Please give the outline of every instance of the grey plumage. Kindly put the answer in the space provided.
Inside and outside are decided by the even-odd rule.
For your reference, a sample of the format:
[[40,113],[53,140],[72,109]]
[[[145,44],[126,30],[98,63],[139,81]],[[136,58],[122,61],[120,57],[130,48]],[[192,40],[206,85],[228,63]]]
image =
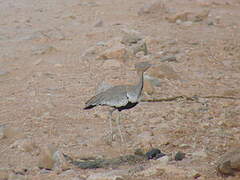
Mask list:
[[150,64],[146,62],[142,62],[135,65],[135,67],[140,77],[139,78],[139,82],[135,85],[125,85],[115,86],[108,89],[96,95],[89,100],[85,103],[85,108],[83,109],[89,109],[99,105],[104,105],[113,107],[117,109],[125,106],[129,103],[138,103],[139,98],[141,95],[142,90],[143,86],[143,74],[150,66]]

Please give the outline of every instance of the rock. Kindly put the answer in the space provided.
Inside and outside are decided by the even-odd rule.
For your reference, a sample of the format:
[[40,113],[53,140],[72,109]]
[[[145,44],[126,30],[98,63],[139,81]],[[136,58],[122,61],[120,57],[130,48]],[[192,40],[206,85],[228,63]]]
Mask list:
[[24,152],[28,152],[31,153],[35,151],[37,148],[38,150],[38,147],[34,141],[30,139],[20,139],[16,141],[12,147],[14,146],[18,148],[20,150]]
[[193,24],[193,22],[191,21],[188,21],[181,23],[185,26],[192,26]]
[[20,129],[14,128],[8,126],[2,125],[4,126],[0,126],[0,139],[5,138],[15,138],[19,139],[24,137],[24,135],[22,131]]
[[170,157],[165,155],[165,156],[162,157],[157,160],[160,164],[167,165],[170,160]]
[[234,175],[238,172],[240,172],[240,147],[237,147],[237,148],[230,150],[222,155],[219,159],[217,163],[217,170],[220,174],[227,175]]
[[198,22],[202,21],[208,17],[210,10],[203,10],[202,12],[195,14],[194,18],[193,19],[194,22]]
[[200,177],[202,175],[200,173],[195,170],[190,170],[187,172],[187,176],[190,178],[192,178],[196,179]]
[[162,153],[159,149],[154,148],[152,149],[146,153],[147,158],[150,159],[157,159],[162,157],[166,155]]
[[131,46],[130,49],[131,53],[135,55],[139,52],[144,52],[144,55],[147,55],[148,53],[147,46],[145,41],[139,41],[138,43]]
[[154,94],[155,92],[154,86],[153,86],[151,81],[147,80],[145,80],[144,83],[143,91],[147,94],[150,95]]
[[171,23],[176,23],[178,19],[179,20],[182,21],[180,22],[187,21],[188,21],[188,16],[193,13],[187,12],[182,12],[184,13],[175,14],[177,15],[166,16],[166,20]]
[[162,79],[164,78],[171,79],[175,80],[180,79],[179,75],[175,72],[171,66],[164,64],[161,65],[152,67],[153,68],[149,69],[148,74],[153,77]]
[[37,47],[36,47],[32,49],[32,54],[35,55],[41,55],[48,54],[54,52],[55,52],[58,50],[54,47],[49,45],[45,45]]
[[121,60],[125,61],[125,60],[127,56],[127,51],[124,45],[118,44],[114,46],[105,50],[100,56],[101,59],[114,59]]
[[88,177],[87,180],[124,180],[124,177],[123,179],[122,174],[126,174],[127,172],[120,170],[113,170],[113,171],[98,173],[93,174]]
[[57,150],[55,146],[51,144],[48,145],[42,148],[40,153],[39,158],[38,167],[42,169],[53,169],[55,161],[55,160],[53,156],[54,154]]
[[169,174],[173,177],[182,176],[186,174],[186,172],[184,170],[180,169],[173,165],[165,164],[161,164],[163,163],[159,164],[158,164],[151,167],[147,169],[135,174],[135,175],[148,177],[151,176],[160,176],[164,174]]
[[64,157],[63,153],[59,152],[61,151],[57,151],[53,154],[54,164],[54,169],[56,170],[65,171],[71,168],[71,165],[68,163]]
[[141,39],[142,41],[142,38],[139,32],[134,30],[124,29],[122,30],[124,34],[121,40],[121,43],[125,45],[130,46],[130,45],[138,43]]
[[174,159],[177,161],[180,161],[184,159],[185,157],[185,153],[184,153],[180,151],[178,151],[175,155]]
[[94,25],[94,27],[102,27],[103,25],[103,21],[102,20],[98,20]]
[[166,12],[167,11],[165,5],[164,1],[160,0],[156,0],[152,2],[148,2],[142,7],[138,10],[138,15],[142,15],[155,13],[160,11],[162,10]]
[[163,57],[160,59],[158,60],[161,62],[177,62],[177,60],[175,56],[167,56]]
[[0,171],[0,180],[8,180],[10,171],[9,169],[1,168]]

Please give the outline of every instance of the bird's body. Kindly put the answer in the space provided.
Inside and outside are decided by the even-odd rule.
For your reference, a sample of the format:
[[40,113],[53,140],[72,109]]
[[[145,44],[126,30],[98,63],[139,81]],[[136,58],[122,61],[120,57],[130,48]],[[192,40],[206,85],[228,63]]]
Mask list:
[[142,92],[144,80],[143,78],[143,74],[150,66],[150,64],[146,62],[142,62],[135,65],[135,67],[138,73],[139,77],[139,82],[135,85],[121,85],[112,87],[94,96],[85,103],[85,108],[83,109],[90,109],[94,107],[99,105],[104,106],[109,106],[115,109],[116,110],[121,111],[125,109],[129,109],[137,105]]

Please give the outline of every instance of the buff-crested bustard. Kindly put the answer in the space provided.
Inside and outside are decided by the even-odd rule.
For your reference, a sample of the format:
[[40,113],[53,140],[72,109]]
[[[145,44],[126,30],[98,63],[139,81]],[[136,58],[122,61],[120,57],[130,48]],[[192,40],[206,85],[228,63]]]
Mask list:
[[120,113],[123,109],[124,110],[132,108],[138,104],[142,91],[144,82],[144,78],[143,75],[146,70],[151,67],[151,64],[147,62],[142,62],[135,64],[135,68],[139,77],[139,81],[137,84],[131,85],[120,85],[112,87],[94,96],[85,103],[85,108],[83,109],[89,109],[94,108],[94,107],[99,105],[112,107],[112,108],[109,112],[109,119],[111,135],[112,135],[113,131],[112,130],[112,113],[116,110],[118,110],[119,112],[117,117],[116,120],[121,139],[123,142],[123,136],[121,131],[119,119],[120,119]]

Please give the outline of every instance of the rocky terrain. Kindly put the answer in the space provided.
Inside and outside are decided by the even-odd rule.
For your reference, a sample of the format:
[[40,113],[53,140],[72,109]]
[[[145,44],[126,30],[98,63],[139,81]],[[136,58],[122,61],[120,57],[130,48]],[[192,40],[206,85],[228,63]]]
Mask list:
[[[240,179],[240,160],[240,20],[240,0],[153,0],[149,1],[139,0],[84,0],[56,0],[48,1],[26,0],[1,0],[0,5],[0,154],[0,180],[58,180],[116,180],[127,179],[131,180],[160,179]],[[146,61],[154,65],[145,74],[145,82],[142,100],[136,107],[122,112],[121,124],[126,143],[122,143],[114,121],[114,140],[109,142],[108,109],[100,106],[90,110],[83,110],[85,102],[96,93],[110,86],[122,84],[131,84],[137,82],[137,76],[134,70],[134,63]],[[92,159],[113,159],[136,153],[139,149],[145,153],[154,148],[158,148],[166,155],[160,158],[129,163],[118,164],[118,166],[89,169],[80,168],[67,160],[65,155],[75,160]]]

